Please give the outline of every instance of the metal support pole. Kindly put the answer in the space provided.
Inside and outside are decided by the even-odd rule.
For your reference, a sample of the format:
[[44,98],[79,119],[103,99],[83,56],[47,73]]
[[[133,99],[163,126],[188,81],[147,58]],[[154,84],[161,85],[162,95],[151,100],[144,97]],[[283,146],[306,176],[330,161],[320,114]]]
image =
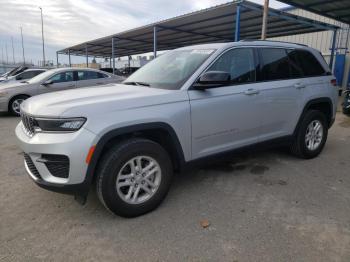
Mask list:
[[71,59],[70,50],[68,50],[69,66],[70,68],[71,66]]
[[56,63],[58,69],[59,67],[58,54],[58,52],[56,52]]
[[153,43],[154,47],[153,45],[154,49],[153,47],[154,58],[158,57],[157,56],[157,28],[155,25],[153,28]]
[[115,73],[115,52],[114,47],[115,41],[114,43],[114,39],[112,36],[112,65],[113,71],[112,71],[114,75]]
[[237,5],[236,10],[236,14],[235,31],[235,42],[240,41],[240,19],[241,11],[241,7],[238,3]]
[[21,35],[22,49],[23,60],[23,64],[25,64],[25,58],[24,49],[23,36],[22,27],[20,27]]
[[131,65],[130,64],[131,56],[129,54],[128,59],[128,67],[130,68]]
[[42,32],[42,44],[43,60],[43,66],[47,65],[46,64],[45,54],[44,41],[44,31],[43,20],[43,16],[42,9],[40,6],[39,8],[41,12],[41,16]]
[[261,40],[265,40],[266,38],[267,24],[268,16],[269,4],[269,0],[265,0],[264,3],[263,16],[262,27]]
[[86,67],[89,67],[88,58],[88,46],[86,43]]
[[15,64],[15,60],[14,49],[13,41],[13,37],[11,35],[12,48],[13,62],[13,64]]
[[329,64],[331,71],[333,68],[333,64],[335,52],[336,46],[337,30],[337,29],[333,31],[332,45],[331,50],[330,65]]

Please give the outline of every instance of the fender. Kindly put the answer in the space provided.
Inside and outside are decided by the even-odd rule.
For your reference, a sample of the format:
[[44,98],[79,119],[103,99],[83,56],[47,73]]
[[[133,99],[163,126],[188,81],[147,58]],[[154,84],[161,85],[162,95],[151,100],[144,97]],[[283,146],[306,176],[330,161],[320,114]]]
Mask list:
[[297,124],[292,135],[295,136],[298,129],[305,114],[309,108],[313,105],[321,103],[325,103],[329,104],[331,111],[331,115],[332,113],[331,119],[329,119],[329,128],[332,124],[333,118],[332,120],[333,114],[333,104],[330,98],[326,97],[321,97],[323,98],[319,98],[313,99],[307,102],[300,116]]
[[180,166],[183,166],[185,162],[184,154],[180,143],[177,135],[173,128],[170,125],[163,122],[154,122],[150,123],[138,124],[135,125],[118,128],[110,131],[103,135],[97,143],[92,157],[86,173],[85,179],[83,183],[85,185],[86,195],[87,195],[90,185],[91,185],[98,162],[99,159],[107,142],[116,137],[120,135],[132,133],[139,131],[143,131],[155,129],[161,129],[167,131],[170,135],[174,143],[177,156],[178,157]]

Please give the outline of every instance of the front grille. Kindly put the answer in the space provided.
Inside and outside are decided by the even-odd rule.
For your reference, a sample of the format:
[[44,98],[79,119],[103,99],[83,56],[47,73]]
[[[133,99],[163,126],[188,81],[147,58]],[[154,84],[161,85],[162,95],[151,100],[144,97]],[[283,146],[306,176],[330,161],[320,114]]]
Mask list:
[[56,177],[64,178],[68,178],[69,174],[69,159],[66,155],[62,155],[43,154],[41,157],[40,161],[44,162],[51,175],[52,175]]
[[36,122],[34,118],[34,117],[31,116],[21,112],[21,118],[24,128],[25,133],[30,136],[33,136],[35,131]]
[[39,179],[41,179],[41,177],[31,158],[29,155],[24,153],[24,157],[26,164],[32,175]]

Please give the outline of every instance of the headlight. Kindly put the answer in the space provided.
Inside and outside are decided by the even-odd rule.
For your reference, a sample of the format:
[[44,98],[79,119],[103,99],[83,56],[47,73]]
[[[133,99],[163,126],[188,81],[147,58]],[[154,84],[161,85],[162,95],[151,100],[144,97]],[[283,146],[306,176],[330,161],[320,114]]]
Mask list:
[[87,120],[84,118],[77,118],[57,119],[49,119],[35,118],[36,124],[40,131],[63,132],[70,132],[79,130],[84,124]]

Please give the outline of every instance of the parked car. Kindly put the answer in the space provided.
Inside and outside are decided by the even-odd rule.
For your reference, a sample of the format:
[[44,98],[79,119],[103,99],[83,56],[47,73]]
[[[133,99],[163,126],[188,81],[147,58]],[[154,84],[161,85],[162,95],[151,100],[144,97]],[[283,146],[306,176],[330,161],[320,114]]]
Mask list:
[[[127,77],[131,75],[131,74],[135,72],[140,68],[138,67],[127,67],[123,68],[118,68],[120,69],[115,68],[114,73],[116,75]],[[113,68],[101,68],[100,70],[113,74]]]
[[303,45],[264,41],[221,43],[186,47],[167,52],[138,70],[121,84],[95,88],[59,92],[30,98],[21,105],[22,120],[16,128],[16,135],[24,154],[26,170],[34,182],[46,189],[73,194],[84,204],[92,181],[96,181],[98,197],[107,209],[118,215],[129,217],[137,216],[155,209],[165,197],[169,189],[174,169],[180,171],[188,164],[246,147],[278,143],[290,146],[291,152],[297,156],[306,159],[313,158],[320,154],[326,142],[328,130],[335,120],[338,95],[334,77],[319,52]]
[[126,68],[119,69],[121,73],[121,75],[125,76],[129,76],[135,72],[140,68],[138,67],[124,67]]
[[2,84],[12,82],[10,83],[20,82],[26,80],[28,80],[48,70],[46,69],[28,69],[16,75],[8,77],[5,78],[7,79],[1,82],[0,81],[0,85]]
[[12,83],[11,82],[0,85],[0,112],[8,112],[16,116],[20,116],[20,104],[29,97],[40,94],[52,92],[69,89],[92,86],[104,85],[104,84],[121,82],[124,78],[106,73],[98,70],[90,69],[58,68],[60,69],[53,69],[45,72],[27,81]]
[[0,82],[3,82],[4,81],[9,77],[16,75],[28,69],[30,67],[26,66],[20,66],[15,68],[14,68],[11,70],[1,75],[0,80]]

